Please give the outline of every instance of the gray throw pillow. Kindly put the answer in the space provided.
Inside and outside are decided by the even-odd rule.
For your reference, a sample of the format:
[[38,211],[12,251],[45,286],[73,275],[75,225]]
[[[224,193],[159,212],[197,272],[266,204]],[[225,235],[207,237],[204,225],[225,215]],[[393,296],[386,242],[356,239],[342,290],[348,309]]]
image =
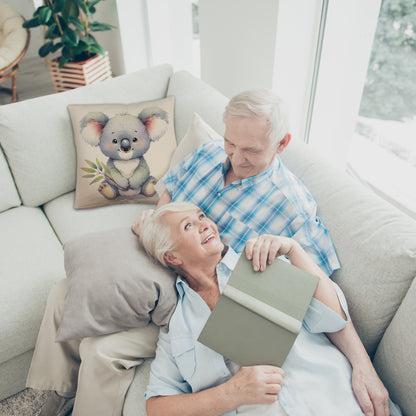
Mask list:
[[65,298],[62,318],[56,339],[58,341],[102,335],[145,326],[151,322],[165,328],[176,306],[177,296],[175,285],[176,279],[175,273],[152,261],[145,252],[137,236],[128,228],[121,228],[93,233],[70,241],[64,245],[65,265],[68,281],[68,292]]

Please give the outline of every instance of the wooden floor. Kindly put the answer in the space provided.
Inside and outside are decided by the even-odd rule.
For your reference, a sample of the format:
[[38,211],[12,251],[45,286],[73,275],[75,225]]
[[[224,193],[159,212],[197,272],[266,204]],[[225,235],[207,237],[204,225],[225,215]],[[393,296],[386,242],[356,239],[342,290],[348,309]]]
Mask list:
[[[19,65],[19,69],[17,75],[17,85],[18,101],[22,101],[27,99],[50,94],[55,93],[50,75],[49,70],[42,58],[36,56],[32,57],[24,58]],[[11,79],[5,82],[0,84],[0,105],[11,103],[11,94],[3,90],[3,87],[11,87]]]

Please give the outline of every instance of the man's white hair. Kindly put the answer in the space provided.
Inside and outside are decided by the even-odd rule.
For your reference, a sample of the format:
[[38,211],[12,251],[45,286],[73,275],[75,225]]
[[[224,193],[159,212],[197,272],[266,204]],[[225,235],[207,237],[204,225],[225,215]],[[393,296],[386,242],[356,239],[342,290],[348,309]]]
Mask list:
[[223,115],[223,119],[226,124],[228,117],[237,117],[248,118],[265,119],[269,126],[268,132],[268,136],[271,140],[273,144],[279,143],[289,131],[289,117],[286,105],[281,98],[272,91],[267,89],[256,89],[242,92],[231,99],[226,107]]
[[200,208],[189,202],[173,202],[160,206],[155,212],[143,225],[140,235],[140,240],[147,254],[167,268],[168,266],[164,258],[166,253],[175,249],[175,245],[171,236],[171,230],[163,221],[163,216],[171,212],[180,212],[194,210],[199,210]]

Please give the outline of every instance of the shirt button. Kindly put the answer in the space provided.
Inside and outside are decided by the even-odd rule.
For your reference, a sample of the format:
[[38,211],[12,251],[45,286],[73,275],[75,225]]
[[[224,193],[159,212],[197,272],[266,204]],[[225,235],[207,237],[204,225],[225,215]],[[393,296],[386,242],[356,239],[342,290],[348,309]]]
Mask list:
[[217,195],[219,197],[223,194],[220,192],[218,192]]

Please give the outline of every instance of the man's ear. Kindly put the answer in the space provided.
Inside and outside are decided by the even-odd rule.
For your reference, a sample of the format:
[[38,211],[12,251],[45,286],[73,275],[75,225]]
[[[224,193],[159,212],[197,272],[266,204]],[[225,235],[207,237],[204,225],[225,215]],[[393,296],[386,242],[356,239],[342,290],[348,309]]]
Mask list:
[[184,263],[177,257],[171,252],[168,252],[164,254],[164,259],[166,262],[167,263],[173,266],[178,266]]
[[284,137],[278,144],[276,153],[281,153],[286,148],[289,143],[291,139],[291,136],[288,132]]

